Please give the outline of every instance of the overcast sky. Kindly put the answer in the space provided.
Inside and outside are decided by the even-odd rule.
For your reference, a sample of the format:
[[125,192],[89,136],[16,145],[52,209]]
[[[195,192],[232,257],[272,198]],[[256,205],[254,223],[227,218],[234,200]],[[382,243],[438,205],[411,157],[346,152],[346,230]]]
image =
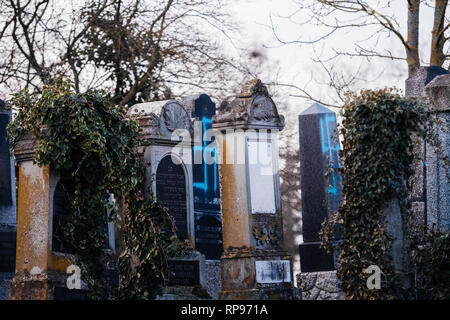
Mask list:
[[[279,81],[284,83],[297,85],[303,87],[308,84],[308,88],[317,96],[324,100],[332,93],[326,85],[320,86],[316,82],[327,83],[328,78],[321,67],[313,62],[314,50],[324,57],[332,56],[332,49],[353,49],[355,41],[366,38],[371,29],[358,28],[350,32],[344,32],[333,35],[333,38],[313,48],[311,45],[280,45],[276,40],[270,27],[271,23],[270,16],[278,35],[283,41],[302,40],[311,40],[322,34],[325,30],[309,25],[297,25],[288,21],[285,17],[295,12],[298,7],[293,0],[240,0],[232,2],[231,9],[234,17],[240,24],[240,28],[237,41],[237,46],[249,48],[258,48],[265,47],[264,52],[268,59],[267,65],[280,67]],[[334,63],[333,67],[339,72],[346,72],[350,74],[360,67],[368,81],[360,81],[355,88],[369,87],[374,88],[388,86],[403,88],[407,72],[406,63],[402,61],[393,62],[385,59],[375,59],[369,63],[358,58],[347,58]],[[433,9],[421,6],[421,24],[420,35],[422,64],[426,65],[429,58],[429,36],[431,32],[433,17]],[[395,0],[387,10],[394,13],[401,27],[402,34],[406,34],[406,1]],[[376,46],[388,48],[400,56],[404,56],[404,50],[397,38],[385,35]],[[289,103],[298,113],[312,103],[297,98],[290,98]],[[297,22],[303,22],[307,20],[306,12],[301,12],[292,18]],[[286,94],[297,94],[296,89],[288,90]],[[369,1],[373,6],[384,1]],[[266,82],[273,79],[261,79]]]

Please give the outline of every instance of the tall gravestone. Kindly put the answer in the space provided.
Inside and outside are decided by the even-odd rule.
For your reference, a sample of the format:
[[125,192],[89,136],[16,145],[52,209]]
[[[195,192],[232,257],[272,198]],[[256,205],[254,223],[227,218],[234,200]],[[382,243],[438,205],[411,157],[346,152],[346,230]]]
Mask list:
[[261,81],[256,79],[246,84],[239,95],[228,98],[222,102],[220,111],[213,119],[213,128],[217,130],[220,180],[221,184],[221,204],[223,219],[223,232],[224,252],[221,259],[221,268],[222,284],[221,299],[293,299],[295,295],[292,284],[292,274],[291,257],[281,247],[283,237],[278,165],[278,131],[284,128],[284,117],[279,115],[276,106]]
[[66,271],[72,261],[69,255],[55,251],[52,245],[52,223],[55,212],[54,203],[55,190],[59,181],[59,173],[48,166],[40,166],[33,162],[33,156],[39,142],[32,134],[24,134],[15,146],[14,153],[18,166],[18,176],[17,237],[15,274],[10,287],[10,300],[51,300],[58,299],[59,288],[65,291],[67,276]]
[[[212,127],[212,118],[216,113],[216,106],[209,96],[204,94],[188,96],[182,103],[191,111],[191,115],[194,120],[193,172],[194,209],[195,213],[195,240],[197,250],[204,254],[207,260],[219,260],[223,250],[222,243],[222,239],[220,201],[220,189],[217,159],[217,148],[214,137],[208,137],[208,132]],[[207,155],[214,159],[213,163],[209,163],[205,160]]]
[[[433,224],[442,231],[450,231],[450,169],[445,164],[440,154],[436,153],[433,149],[427,150],[426,161],[426,181],[427,203],[427,222],[430,226]],[[435,134],[441,143],[443,151],[446,157],[450,160],[450,74],[446,74],[437,76],[425,86],[425,91],[432,104],[432,109],[435,114],[441,123],[435,126]]]
[[[337,211],[342,201],[342,188],[338,169],[340,165],[338,153],[340,146],[336,131],[337,127],[335,113],[319,104],[315,103],[299,115],[300,161],[302,205],[302,219],[303,239],[304,243],[300,245],[300,254],[301,272],[309,272],[334,270],[333,257],[326,254],[324,250],[320,248],[320,241],[319,232],[323,221],[333,212]],[[328,171],[330,176],[325,176]]]
[[193,120],[194,125],[194,143],[192,151],[193,159],[193,175],[194,209],[195,221],[194,225],[195,235],[195,246],[198,251],[205,255],[206,260],[205,265],[205,280],[210,293],[213,298],[217,299],[221,290],[220,267],[220,259],[223,250],[222,231],[222,220],[220,204],[220,185],[217,158],[217,149],[216,142],[213,136],[210,136],[212,125],[212,118],[216,113],[216,105],[207,94],[194,94],[186,97],[182,102],[186,109],[190,114]]
[[[188,243],[195,248],[193,180],[192,159],[192,144],[191,137],[193,132],[191,118],[188,112],[182,104],[174,100],[143,103],[132,106],[129,112],[129,116],[138,120],[141,128],[142,153],[147,166],[146,173],[146,184],[168,210],[174,220],[178,237]],[[195,298],[192,293],[194,288],[204,284],[205,265],[204,256],[195,250],[192,255],[174,258],[169,260],[169,267],[170,271],[169,284],[161,299],[174,299]]]
[[8,124],[11,120],[12,114],[10,110],[6,110],[6,103],[0,99],[0,300],[4,299],[8,299],[10,282],[14,274],[15,268],[16,231],[16,191],[14,161],[10,152],[6,129]]
[[[426,161],[428,150],[427,143],[420,139],[416,139],[413,153],[415,156],[413,162],[414,174],[410,179],[411,189],[409,195],[409,200],[411,203],[412,214],[410,218],[410,223],[414,226],[418,226],[419,227],[427,224],[427,193],[428,195],[427,186],[427,161]],[[444,74],[448,74],[448,71],[438,66],[432,66],[428,67],[420,67],[410,74],[405,83],[405,93],[407,97],[422,98],[426,97],[425,89],[426,85],[432,81],[437,76]]]
[[339,289],[335,269],[334,257],[326,253],[320,246],[321,240],[319,236],[322,222],[333,212],[338,210],[342,202],[342,191],[341,178],[338,171],[340,165],[338,153],[340,146],[338,138],[336,116],[334,112],[317,103],[315,103],[299,115],[300,178],[302,201],[302,220],[303,242],[299,245],[300,265],[301,272],[297,277],[297,285],[301,293],[302,299],[308,300],[325,299],[341,299],[341,293]]

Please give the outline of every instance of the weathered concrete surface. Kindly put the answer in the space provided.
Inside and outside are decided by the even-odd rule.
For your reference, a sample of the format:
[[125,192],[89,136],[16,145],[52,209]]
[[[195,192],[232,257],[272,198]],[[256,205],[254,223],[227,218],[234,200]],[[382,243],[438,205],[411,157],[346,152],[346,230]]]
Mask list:
[[[446,166],[440,154],[430,147],[427,151],[426,183],[427,199],[427,224],[434,225],[443,231],[450,230],[450,168]],[[425,88],[426,94],[431,101],[433,110],[436,116],[441,123],[435,126],[435,133],[441,144],[445,156],[450,160],[450,74],[446,74],[435,77]]]
[[[247,189],[246,181],[242,178],[246,176],[246,168],[244,164],[232,164],[224,163],[219,166],[221,197],[222,219],[222,232],[224,249],[230,247],[235,247],[250,246],[250,239],[249,235],[250,229],[249,223],[248,208]],[[228,147],[225,135],[217,136],[217,140],[220,147],[218,152],[223,155],[219,158],[228,159],[235,159],[235,149]],[[239,134],[232,134],[237,136],[239,139]]]
[[297,275],[297,286],[301,296],[301,300],[341,300],[344,298],[342,292],[339,287],[339,281],[336,275],[336,271],[324,271],[326,272],[321,272],[301,273]]
[[205,260],[205,268],[204,281],[203,285],[211,297],[211,298],[216,300],[219,299],[220,292],[222,288],[221,271],[221,261],[211,260]]
[[[285,260],[289,262],[289,268],[292,268],[291,257],[281,250],[282,236],[282,223],[279,188],[277,139],[276,133],[270,138],[263,139],[257,136],[262,129],[281,130],[284,126],[284,118],[278,114],[275,104],[268,94],[267,89],[258,79],[246,84],[241,92],[237,95],[229,98],[222,102],[219,113],[213,119],[213,128],[221,132],[216,138],[218,145],[219,171],[221,184],[221,204],[223,220],[223,238],[224,252],[221,259],[222,290],[219,299],[293,299],[294,293],[291,279],[281,282],[262,283],[257,281],[257,272],[256,261],[264,261]],[[274,178],[266,187],[271,189],[266,192],[274,198],[270,208],[261,208],[260,202],[255,205],[251,189],[252,177],[259,181],[257,171],[252,169],[258,168],[259,162],[253,163],[251,168],[249,159],[250,148],[256,147],[261,148],[272,142],[271,157],[272,169],[269,174]],[[275,275],[280,270],[273,270]]]
[[61,274],[65,274],[67,267],[72,263],[67,256],[60,254],[54,254],[51,249],[52,215],[53,192],[59,176],[51,172],[49,167],[40,167],[32,162],[32,158],[37,142],[32,136],[25,136],[23,140],[17,144],[15,151],[16,159],[18,159],[19,165],[18,205],[17,224],[16,269],[16,273],[11,284],[10,299],[53,299],[54,286]]
[[[426,177],[427,171],[425,168],[427,164],[426,160],[429,148],[425,142],[421,139],[416,138],[413,152],[415,156],[412,166],[415,172],[409,182],[411,186],[409,197],[413,210],[410,219],[412,225],[417,225],[422,226],[426,223],[427,215],[427,175]],[[443,74],[448,74],[448,71],[440,67],[432,66],[428,67],[420,67],[405,80],[405,95],[408,97],[422,98],[426,97],[425,86],[427,86],[434,78]]]

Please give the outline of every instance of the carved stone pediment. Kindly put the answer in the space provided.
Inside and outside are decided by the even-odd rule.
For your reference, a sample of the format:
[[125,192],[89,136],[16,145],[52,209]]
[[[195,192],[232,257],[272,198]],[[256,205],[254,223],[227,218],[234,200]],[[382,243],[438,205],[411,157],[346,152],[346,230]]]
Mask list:
[[190,117],[187,112],[181,104],[175,101],[168,101],[162,108],[160,113],[159,122],[159,129],[161,136],[165,138],[170,139],[172,134],[175,130],[180,129],[190,131],[191,129],[191,122]]
[[245,84],[240,94],[236,96],[232,96],[225,99],[221,104],[218,110],[218,114],[213,119],[214,127],[218,128],[233,127],[237,127],[261,129],[265,128],[270,129],[277,129],[281,130],[284,126],[284,117],[279,115],[275,104],[270,96],[266,87],[258,78]]
[[172,100],[167,101],[160,101],[137,104],[131,107],[128,113],[128,117],[135,119],[139,122],[141,129],[141,135],[143,139],[153,138],[171,140],[173,132],[178,129],[186,130],[192,133],[192,125],[190,116],[183,106],[178,101]]

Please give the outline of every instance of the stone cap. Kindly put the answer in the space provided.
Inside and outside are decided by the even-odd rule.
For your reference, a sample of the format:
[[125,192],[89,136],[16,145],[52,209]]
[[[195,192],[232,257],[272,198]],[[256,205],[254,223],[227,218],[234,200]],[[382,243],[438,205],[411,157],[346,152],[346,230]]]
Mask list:
[[437,66],[430,66],[424,67],[424,66],[415,69],[409,76],[405,81],[405,96],[410,97],[423,98],[426,94],[423,88],[429,83],[437,76],[450,73],[445,69],[441,67]]
[[[30,132],[26,132],[18,139],[14,146],[14,155],[17,162],[27,161],[28,160],[32,160],[35,152],[40,142],[40,140],[34,133]],[[47,128],[43,127],[41,134],[44,136],[48,136],[49,132]]]
[[427,96],[433,103],[433,110],[441,112],[445,111],[446,112],[450,112],[450,74],[444,74],[436,77],[425,87],[425,91]]
[[331,114],[336,115],[334,114],[336,113],[331,110],[318,103],[314,103],[300,114],[300,116],[314,114]]
[[217,115],[213,117],[213,127],[223,129],[231,128],[252,129],[275,129],[282,130],[284,127],[284,117],[278,114],[277,108],[274,102],[268,93],[267,87],[257,78],[246,83],[243,87],[239,95],[226,98],[221,104]]
[[146,139],[150,138],[155,139],[172,140],[172,134],[176,129],[186,130],[192,133],[192,124],[190,116],[182,104],[175,100],[164,100],[166,101],[147,102],[134,105],[131,107],[127,114],[131,118],[137,120],[142,130],[140,135],[142,139]]

